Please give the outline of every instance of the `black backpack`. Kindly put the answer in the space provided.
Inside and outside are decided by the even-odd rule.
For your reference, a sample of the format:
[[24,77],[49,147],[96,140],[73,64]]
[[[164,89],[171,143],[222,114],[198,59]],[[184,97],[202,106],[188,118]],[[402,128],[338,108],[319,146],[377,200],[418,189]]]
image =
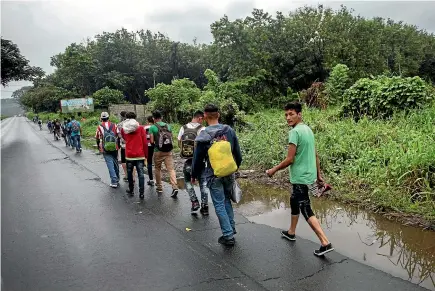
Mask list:
[[203,127],[200,123],[197,127],[193,128],[188,128],[186,124],[183,127],[184,131],[180,141],[181,145],[181,149],[180,154],[181,152],[181,157],[186,158],[192,158],[195,146],[195,140],[198,134],[198,131]]
[[157,123],[155,123],[156,127],[158,128],[157,139],[155,142],[155,144],[158,150],[162,152],[169,152],[173,150],[172,134],[169,130],[168,125],[166,124],[162,126],[161,126]]

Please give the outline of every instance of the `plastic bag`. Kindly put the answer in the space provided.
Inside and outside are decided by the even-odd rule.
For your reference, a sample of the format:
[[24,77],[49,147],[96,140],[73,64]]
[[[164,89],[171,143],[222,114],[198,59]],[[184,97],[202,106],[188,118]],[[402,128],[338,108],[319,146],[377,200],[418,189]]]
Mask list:
[[241,201],[242,197],[242,191],[237,181],[235,179],[234,181],[231,196],[230,198],[233,202],[238,203]]

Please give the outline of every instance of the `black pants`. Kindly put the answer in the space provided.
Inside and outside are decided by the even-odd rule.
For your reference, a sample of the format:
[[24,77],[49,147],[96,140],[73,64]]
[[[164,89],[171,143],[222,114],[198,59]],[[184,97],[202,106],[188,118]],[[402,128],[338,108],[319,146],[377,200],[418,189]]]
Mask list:
[[133,178],[133,173],[135,166],[137,172],[139,183],[139,193],[142,194],[144,193],[144,160],[128,160],[126,161],[127,169],[128,180],[129,186],[129,191],[133,191],[134,187]]
[[150,181],[153,180],[153,166],[152,161],[153,163],[154,146],[152,145],[150,146],[148,146],[148,153],[147,164],[147,168],[148,174]]

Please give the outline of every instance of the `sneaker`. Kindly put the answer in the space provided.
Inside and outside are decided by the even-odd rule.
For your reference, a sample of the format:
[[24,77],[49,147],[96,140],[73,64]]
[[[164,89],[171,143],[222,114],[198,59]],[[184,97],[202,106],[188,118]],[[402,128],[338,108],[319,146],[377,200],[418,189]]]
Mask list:
[[126,193],[130,195],[134,195],[134,191],[132,190],[127,189],[126,192]]
[[288,239],[290,241],[296,241],[296,237],[295,234],[291,235],[290,233],[289,235],[287,230],[283,230],[282,232],[281,230],[281,236],[284,238]]
[[161,187],[157,187],[156,192],[160,194],[163,193],[163,188]]
[[123,180],[124,182],[128,182],[128,177],[124,177]]
[[173,189],[171,195],[171,197],[175,199],[176,198],[177,198],[178,193],[178,189]]
[[198,201],[197,200],[192,202],[191,212],[193,213],[197,211],[200,207],[200,205]]
[[209,215],[209,208],[207,204],[201,204],[200,214],[201,213],[203,215]]
[[110,184],[110,187],[113,188],[118,188],[118,184],[116,183],[114,184]]
[[314,251],[314,254],[317,256],[322,256],[329,252],[333,251],[335,249],[333,248],[331,243],[329,243],[329,244],[325,246],[321,246],[319,249]]
[[139,196],[140,199],[144,199],[144,193],[140,193]]
[[153,180],[149,180],[147,183],[147,185],[152,186],[154,186],[154,181]]
[[233,238],[229,239],[223,236],[222,236],[218,239],[218,243],[222,244],[226,246],[234,246],[235,244],[235,239]]

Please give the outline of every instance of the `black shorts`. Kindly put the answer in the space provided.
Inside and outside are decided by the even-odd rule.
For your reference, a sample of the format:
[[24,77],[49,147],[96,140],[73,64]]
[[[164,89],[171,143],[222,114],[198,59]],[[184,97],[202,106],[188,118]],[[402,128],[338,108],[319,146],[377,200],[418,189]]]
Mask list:
[[311,216],[315,216],[311,208],[310,198],[309,195],[312,191],[314,186],[312,185],[298,184],[292,184],[293,187],[290,201],[291,211],[291,215],[299,215],[302,211],[302,214],[307,221]]
[[126,163],[125,149],[121,148],[121,163]]

